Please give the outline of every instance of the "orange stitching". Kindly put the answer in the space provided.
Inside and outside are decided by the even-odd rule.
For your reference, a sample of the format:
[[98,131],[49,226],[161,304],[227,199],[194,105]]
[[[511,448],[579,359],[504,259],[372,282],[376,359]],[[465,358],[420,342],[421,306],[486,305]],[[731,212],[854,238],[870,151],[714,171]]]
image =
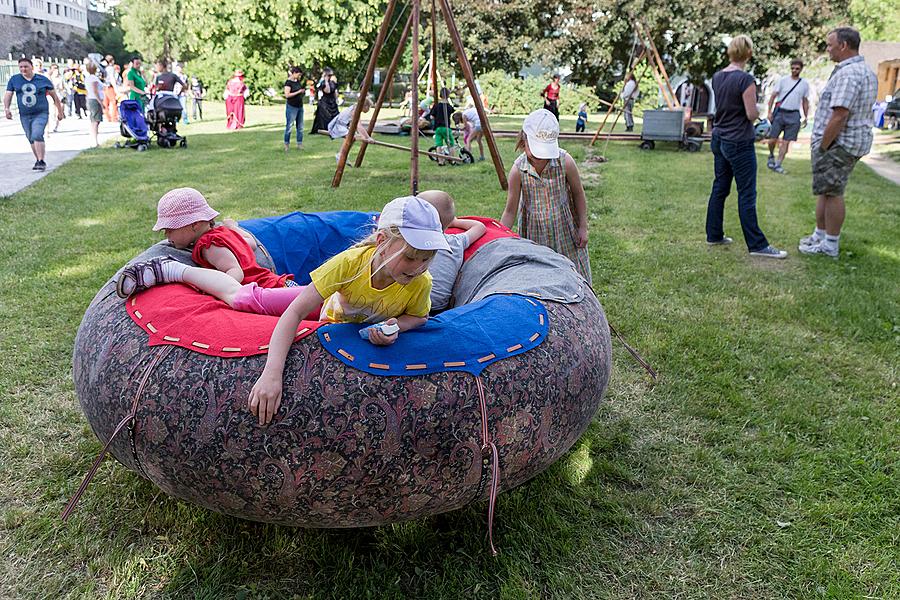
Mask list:
[[180,338],[176,337],[168,336],[164,336],[164,338],[163,338],[165,341],[176,342],[180,341]]
[[544,315],[542,314],[540,315],[539,316],[539,321],[542,326],[544,323]]
[[157,333],[158,330],[149,322],[147,322],[146,325],[149,330],[153,333]]
[[427,364],[409,364],[404,367],[408,370],[414,370],[425,369],[427,368]]
[[222,350],[224,352],[240,352],[242,348],[238,347],[223,347]]
[[354,356],[342,349],[339,349],[336,351],[350,361],[354,361]]
[[497,357],[492,353],[490,354],[482,357],[478,359],[477,358],[477,362],[482,363]]
[[143,318],[141,313],[137,310],[134,310],[134,314],[138,319],[142,319]]
[[372,368],[380,369],[384,370],[388,370],[390,369],[389,365],[385,364],[375,363],[369,363],[369,367]]
[[327,332],[323,334],[324,339],[325,337],[326,342],[330,342],[331,340],[330,336]]
[[265,350],[269,348],[269,346],[267,343],[266,345],[263,345],[259,346],[258,350]]
[[464,366],[467,364],[463,361],[459,362],[445,362],[443,363],[445,367],[459,367]]
[[522,348],[522,344],[517,344],[508,348],[505,350],[509,353],[513,352]]
[[298,335],[302,335],[306,333],[311,330],[308,328],[304,327],[304,328],[298,331],[297,334]]
[[530,343],[531,342],[535,341],[539,336],[540,338],[540,334],[539,332],[535,332],[529,339]]
[[200,348],[207,349],[210,347],[209,344],[204,344],[193,340],[192,345]]

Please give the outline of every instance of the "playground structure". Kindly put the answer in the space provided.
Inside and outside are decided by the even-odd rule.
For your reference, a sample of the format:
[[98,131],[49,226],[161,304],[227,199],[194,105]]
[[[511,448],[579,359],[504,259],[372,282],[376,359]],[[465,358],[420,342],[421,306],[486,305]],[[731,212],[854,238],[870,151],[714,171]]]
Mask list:
[[[431,0],[431,57],[429,62],[430,82],[433,88],[433,97],[438,99],[437,36],[438,4],[457,55],[457,59],[468,89],[473,99],[479,98],[472,69],[467,56],[448,0]],[[370,136],[375,129],[378,115],[393,81],[400,58],[405,50],[407,42],[411,35],[412,63],[411,81],[418,82],[420,69],[419,58],[419,32],[421,17],[420,0],[410,0],[411,11],[385,77],[384,83],[372,109],[372,116],[367,126],[367,131]],[[389,0],[370,58],[359,93],[359,98],[365,98],[369,91],[378,58],[388,34],[391,19],[398,4],[397,0]],[[475,106],[481,122],[484,135],[501,188],[507,190],[506,172],[489,122],[487,113],[482,104],[476,101]],[[413,196],[419,191],[419,120],[413,117],[411,125],[410,189]],[[332,182],[332,187],[336,188],[340,186],[347,160],[355,139],[352,134],[345,137],[339,154],[337,167]],[[362,141],[353,166],[360,168],[364,159],[368,142]],[[357,103],[349,129],[353,133],[359,124],[361,116],[360,103]],[[414,111],[419,104],[418,85],[411,85],[411,105]],[[444,156],[442,160],[453,158]]]

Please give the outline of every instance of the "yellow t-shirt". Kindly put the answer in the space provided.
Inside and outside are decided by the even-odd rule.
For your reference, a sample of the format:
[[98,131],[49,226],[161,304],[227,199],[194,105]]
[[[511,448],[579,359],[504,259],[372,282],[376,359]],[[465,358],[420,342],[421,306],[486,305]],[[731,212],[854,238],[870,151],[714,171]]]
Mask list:
[[406,285],[401,285],[395,282],[383,289],[373,288],[371,284],[371,263],[375,246],[349,249],[331,258],[318,268],[310,273],[312,283],[325,300],[320,316],[321,320],[336,322],[376,323],[405,314],[420,317],[427,317],[431,308],[430,293],[432,285],[432,276],[426,271]]

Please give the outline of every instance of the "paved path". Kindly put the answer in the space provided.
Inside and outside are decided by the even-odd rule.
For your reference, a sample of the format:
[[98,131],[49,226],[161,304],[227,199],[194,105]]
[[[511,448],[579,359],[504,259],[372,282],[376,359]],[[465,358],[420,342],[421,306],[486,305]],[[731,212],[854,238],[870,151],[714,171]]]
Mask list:
[[[6,120],[0,114],[0,197],[12,195],[45,176],[59,166],[91,146],[90,126],[87,119],[67,118],[60,123],[57,133],[45,134],[47,170],[42,172],[31,170],[35,160],[18,119]],[[99,143],[119,137],[119,124],[104,121],[100,126]]]

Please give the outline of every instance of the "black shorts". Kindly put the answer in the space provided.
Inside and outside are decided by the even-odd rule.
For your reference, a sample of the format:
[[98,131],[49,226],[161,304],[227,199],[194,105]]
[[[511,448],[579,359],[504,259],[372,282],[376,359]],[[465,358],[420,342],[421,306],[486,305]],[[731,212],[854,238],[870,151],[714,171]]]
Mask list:
[[799,133],[801,124],[800,111],[787,111],[778,109],[772,119],[769,137],[771,139],[777,139],[782,132],[784,141],[796,141]]

